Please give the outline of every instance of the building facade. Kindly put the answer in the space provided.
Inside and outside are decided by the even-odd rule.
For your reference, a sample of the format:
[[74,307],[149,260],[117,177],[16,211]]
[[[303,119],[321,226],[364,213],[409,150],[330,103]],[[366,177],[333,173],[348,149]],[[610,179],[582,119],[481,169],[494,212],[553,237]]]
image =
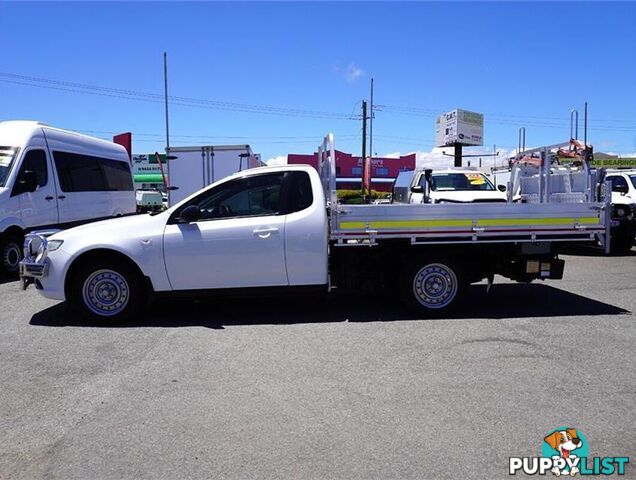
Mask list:
[[[371,161],[371,189],[386,192],[392,191],[393,184],[399,173],[403,171],[414,170],[416,165],[416,153],[395,158],[373,157]],[[362,157],[335,150],[336,162],[336,183],[338,189],[361,189]],[[308,164],[318,169],[317,153],[312,154],[287,154],[287,164]]]

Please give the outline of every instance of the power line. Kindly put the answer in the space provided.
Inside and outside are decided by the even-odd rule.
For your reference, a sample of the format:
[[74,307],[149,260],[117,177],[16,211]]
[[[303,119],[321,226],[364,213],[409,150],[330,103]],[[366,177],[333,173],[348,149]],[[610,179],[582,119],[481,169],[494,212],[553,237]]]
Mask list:
[[[417,113],[426,114],[426,116],[439,116],[443,109],[435,109],[410,106],[378,105],[377,106],[386,110]],[[530,119],[531,121],[536,120],[555,120],[561,122],[565,120],[564,117],[544,116],[523,115],[489,112],[482,112],[486,115],[497,118],[508,119]],[[606,119],[598,118],[592,120],[598,122],[625,123],[632,124],[636,124],[636,119]]]
[[[322,137],[318,135],[288,136],[242,136],[220,135],[195,135],[173,134],[171,132],[171,137],[182,138],[205,139],[229,139],[242,140],[275,139],[302,139],[316,141],[320,142]],[[92,130],[68,128],[70,130],[83,133],[102,134],[110,134],[114,135],[122,132],[104,130]],[[164,134],[158,133],[134,132],[134,136],[146,136],[163,138]],[[337,138],[357,137],[359,134],[348,133],[350,134],[339,134]]]
[[[0,72],[0,82],[33,87],[50,89],[72,93],[79,93],[156,103],[163,103],[163,98],[160,94],[72,82]],[[169,103],[176,105],[248,113],[255,113],[296,117],[316,118],[350,120],[356,120],[357,116],[340,113],[264,105],[247,104],[177,96],[168,96]]]
[[[530,126],[540,128],[562,128],[570,125],[565,120],[562,123],[554,121],[546,121],[542,122],[535,120],[526,120],[526,118],[541,118],[539,117],[518,117],[519,120],[506,120],[506,115],[485,114],[489,115],[488,122],[492,124],[509,125],[518,126],[521,122],[525,126]],[[440,112],[429,109],[424,109],[404,107],[396,107],[385,105],[377,105],[377,110],[389,113],[422,117],[437,118]],[[632,126],[627,124],[618,126],[598,123],[601,120],[590,120],[591,128],[595,130],[623,132],[629,132],[636,131],[636,125]],[[630,120],[604,120],[611,122],[630,122]]]

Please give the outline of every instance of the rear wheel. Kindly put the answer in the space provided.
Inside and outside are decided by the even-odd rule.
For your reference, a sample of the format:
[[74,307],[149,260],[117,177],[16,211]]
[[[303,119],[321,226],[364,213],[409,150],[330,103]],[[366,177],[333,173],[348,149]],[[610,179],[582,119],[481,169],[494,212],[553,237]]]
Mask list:
[[23,239],[17,235],[7,235],[9,236],[0,237],[0,269],[6,273],[13,273],[17,272],[20,260],[22,259],[22,249]]
[[610,237],[610,254],[615,255],[625,255],[631,250],[635,243],[635,239],[633,235],[616,235]]
[[456,307],[457,301],[464,289],[464,279],[461,271],[455,264],[449,261],[440,259],[435,261],[420,261],[404,270],[402,277],[402,298],[407,305],[429,315],[439,315],[447,312]]
[[69,294],[69,302],[72,308],[86,318],[90,320],[102,323],[120,323],[130,320],[140,313],[145,301],[145,295],[143,287],[143,279],[137,270],[125,262],[118,259],[104,259],[90,261],[85,264],[81,265],[73,277]]

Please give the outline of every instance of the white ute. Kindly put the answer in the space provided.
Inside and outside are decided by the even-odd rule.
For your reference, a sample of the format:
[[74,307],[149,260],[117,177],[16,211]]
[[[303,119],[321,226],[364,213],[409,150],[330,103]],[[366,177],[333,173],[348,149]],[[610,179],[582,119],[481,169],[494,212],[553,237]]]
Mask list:
[[40,293],[49,298],[68,301],[73,308],[97,321],[121,321],[136,316],[149,298],[168,293],[197,293],[213,291],[229,294],[254,294],[295,289],[324,291],[334,287],[354,287],[373,279],[385,288],[396,287],[405,301],[425,312],[439,314],[454,306],[466,285],[500,274],[521,282],[547,278],[562,278],[564,262],[557,257],[561,244],[607,240],[605,204],[593,198],[573,203],[516,204],[512,203],[347,205],[337,204],[335,182],[335,148],[330,134],[319,148],[320,174],[310,166],[295,165],[249,169],[217,182],[159,214],[104,221],[64,231],[51,236],[31,234],[25,244],[26,257],[20,268],[24,288],[33,282]]

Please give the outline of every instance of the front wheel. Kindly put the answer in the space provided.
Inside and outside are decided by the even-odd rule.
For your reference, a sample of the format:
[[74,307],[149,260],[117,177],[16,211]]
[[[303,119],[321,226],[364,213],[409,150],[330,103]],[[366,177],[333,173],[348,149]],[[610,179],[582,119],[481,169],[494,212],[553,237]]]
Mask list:
[[131,320],[140,313],[145,301],[142,279],[139,273],[132,267],[125,262],[116,259],[93,261],[80,266],[72,280],[69,298],[71,308],[89,320],[101,323],[119,323]]
[[11,274],[17,272],[20,260],[22,259],[22,246],[23,240],[17,235],[9,235],[4,237],[0,237],[0,271]]
[[463,276],[459,268],[451,262],[444,260],[425,262],[418,262],[406,268],[402,275],[402,299],[409,307],[413,307],[426,314],[435,316],[446,313],[456,307],[458,299],[464,288]]

